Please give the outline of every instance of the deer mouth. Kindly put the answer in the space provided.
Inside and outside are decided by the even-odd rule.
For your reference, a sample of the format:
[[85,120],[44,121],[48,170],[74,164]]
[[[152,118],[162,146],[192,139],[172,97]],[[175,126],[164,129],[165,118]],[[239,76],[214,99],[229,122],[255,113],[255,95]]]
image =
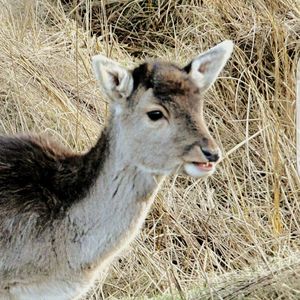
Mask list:
[[193,162],[191,163],[199,169],[199,170],[204,171],[212,171],[212,170],[214,167],[214,163],[210,162],[204,162],[206,163],[202,162],[204,163],[200,162],[201,163],[197,162]]
[[201,177],[209,175],[211,175],[215,170],[216,163],[210,162],[190,162],[184,164],[184,169],[187,174],[193,177]]

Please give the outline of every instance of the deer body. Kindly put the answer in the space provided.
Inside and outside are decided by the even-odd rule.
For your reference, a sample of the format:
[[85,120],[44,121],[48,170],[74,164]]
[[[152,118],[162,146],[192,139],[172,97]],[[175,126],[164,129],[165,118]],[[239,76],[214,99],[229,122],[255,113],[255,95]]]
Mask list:
[[211,175],[219,158],[218,149],[201,118],[202,106],[198,104],[199,90],[206,90],[213,82],[229,57],[232,50],[232,43],[224,42],[197,59],[183,70],[170,64],[154,63],[143,64],[131,72],[108,59],[99,56],[94,59],[94,70],[104,89],[113,102],[111,108],[111,117],[96,145],[87,153],[80,155],[69,152],[49,140],[36,137],[0,137],[0,299],[29,300],[39,299],[56,300],[78,299],[85,294],[96,278],[110,263],[135,237],[143,224],[164,175],[181,170],[191,176]]
[[[100,175],[93,184],[87,196],[75,203],[60,216],[44,222],[50,222],[41,232],[37,232],[36,225],[40,216],[35,214],[28,219],[26,213],[23,219],[18,220],[21,227],[23,223],[28,223],[28,228],[24,229],[21,238],[9,245],[2,245],[0,252],[4,262],[12,268],[14,272],[10,271],[10,279],[5,272],[0,274],[0,289],[9,291],[12,296],[18,299],[72,299],[86,291],[100,271],[135,237],[144,220],[153,200],[153,192],[157,186],[158,180],[150,174],[139,170],[124,159],[124,155],[120,155],[117,144],[112,136],[109,142],[105,140],[105,145],[111,145],[110,149],[100,149],[104,152],[98,153],[106,156]],[[80,172],[80,167],[85,167],[83,158],[77,157],[77,170],[73,170],[74,173]],[[38,236],[34,241],[33,246],[32,236],[36,231]],[[19,257],[15,256],[18,252],[24,254]],[[101,139],[109,138],[104,134]],[[39,148],[34,151],[45,151]],[[63,168],[63,160],[60,167]],[[98,162],[103,158],[99,157]],[[12,232],[8,234],[18,234]]]

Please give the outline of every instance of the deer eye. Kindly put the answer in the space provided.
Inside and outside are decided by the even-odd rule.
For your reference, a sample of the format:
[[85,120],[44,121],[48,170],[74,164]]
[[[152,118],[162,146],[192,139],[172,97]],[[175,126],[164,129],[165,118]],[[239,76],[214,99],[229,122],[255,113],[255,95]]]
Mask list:
[[156,121],[164,117],[163,113],[160,111],[158,110],[154,110],[156,111],[151,111],[147,113],[148,117],[153,121]]

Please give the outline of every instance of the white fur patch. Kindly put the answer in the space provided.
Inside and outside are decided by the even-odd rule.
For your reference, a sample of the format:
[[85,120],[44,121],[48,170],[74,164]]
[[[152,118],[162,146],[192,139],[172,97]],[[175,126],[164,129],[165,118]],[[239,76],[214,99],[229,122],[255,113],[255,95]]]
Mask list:
[[195,177],[201,177],[208,176],[214,173],[215,169],[215,166],[213,166],[212,170],[208,171],[201,170],[196,166],[192,163],[187,163],[185,164],[184,165],[184,169],[186,173],[190,176]]
[[115,113],[116,117],[117,116],[121,114],[123,110],[121,106],[122,105],[117,104],[116,103],[114,107]]
[[86,293],[89,286],[82,284],[78,282],[73,282],[62,280],[48,280],[48,281],[35,284],[25,285],[18,285],[10,289],[10,294],[12,298],[8,299],[27,300],[55,300],[78,299],[82,295]]

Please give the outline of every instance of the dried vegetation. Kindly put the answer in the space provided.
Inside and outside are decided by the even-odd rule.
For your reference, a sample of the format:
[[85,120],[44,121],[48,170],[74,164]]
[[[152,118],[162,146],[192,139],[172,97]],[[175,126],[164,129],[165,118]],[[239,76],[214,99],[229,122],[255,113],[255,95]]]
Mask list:
[[196,180],[179,176],[171,178],[162,189],[139,237],[127,254],[116,262],[106,277],[103,285],[98,285],[91,293],[90,298],[120,299],[168,296],[164,299],[279,299],[300,299],[299,271],[300,267],[300,179],[296,172],[295,127],[295,70],[300,51],[300,0],[215,0],[168,0],[128,1],[64,0],[60,1],[34,0],[1,0],[0,25],[0,133],[9,133],[33,131],[51,135],[75,150],[82,151],[94,142],[105,121],[107,110],[106,101],[96,87],[91,70],[90,57],[97,53],[106,54],[129,66],[137,65],[144,57],[158,57],[183,65],[200,52],[225,39],[232,39],[236,43],[234,53],[221,78],[207,96],[206,118],[215,136],[222,146],[224,157],[215,176],[204,180]]

